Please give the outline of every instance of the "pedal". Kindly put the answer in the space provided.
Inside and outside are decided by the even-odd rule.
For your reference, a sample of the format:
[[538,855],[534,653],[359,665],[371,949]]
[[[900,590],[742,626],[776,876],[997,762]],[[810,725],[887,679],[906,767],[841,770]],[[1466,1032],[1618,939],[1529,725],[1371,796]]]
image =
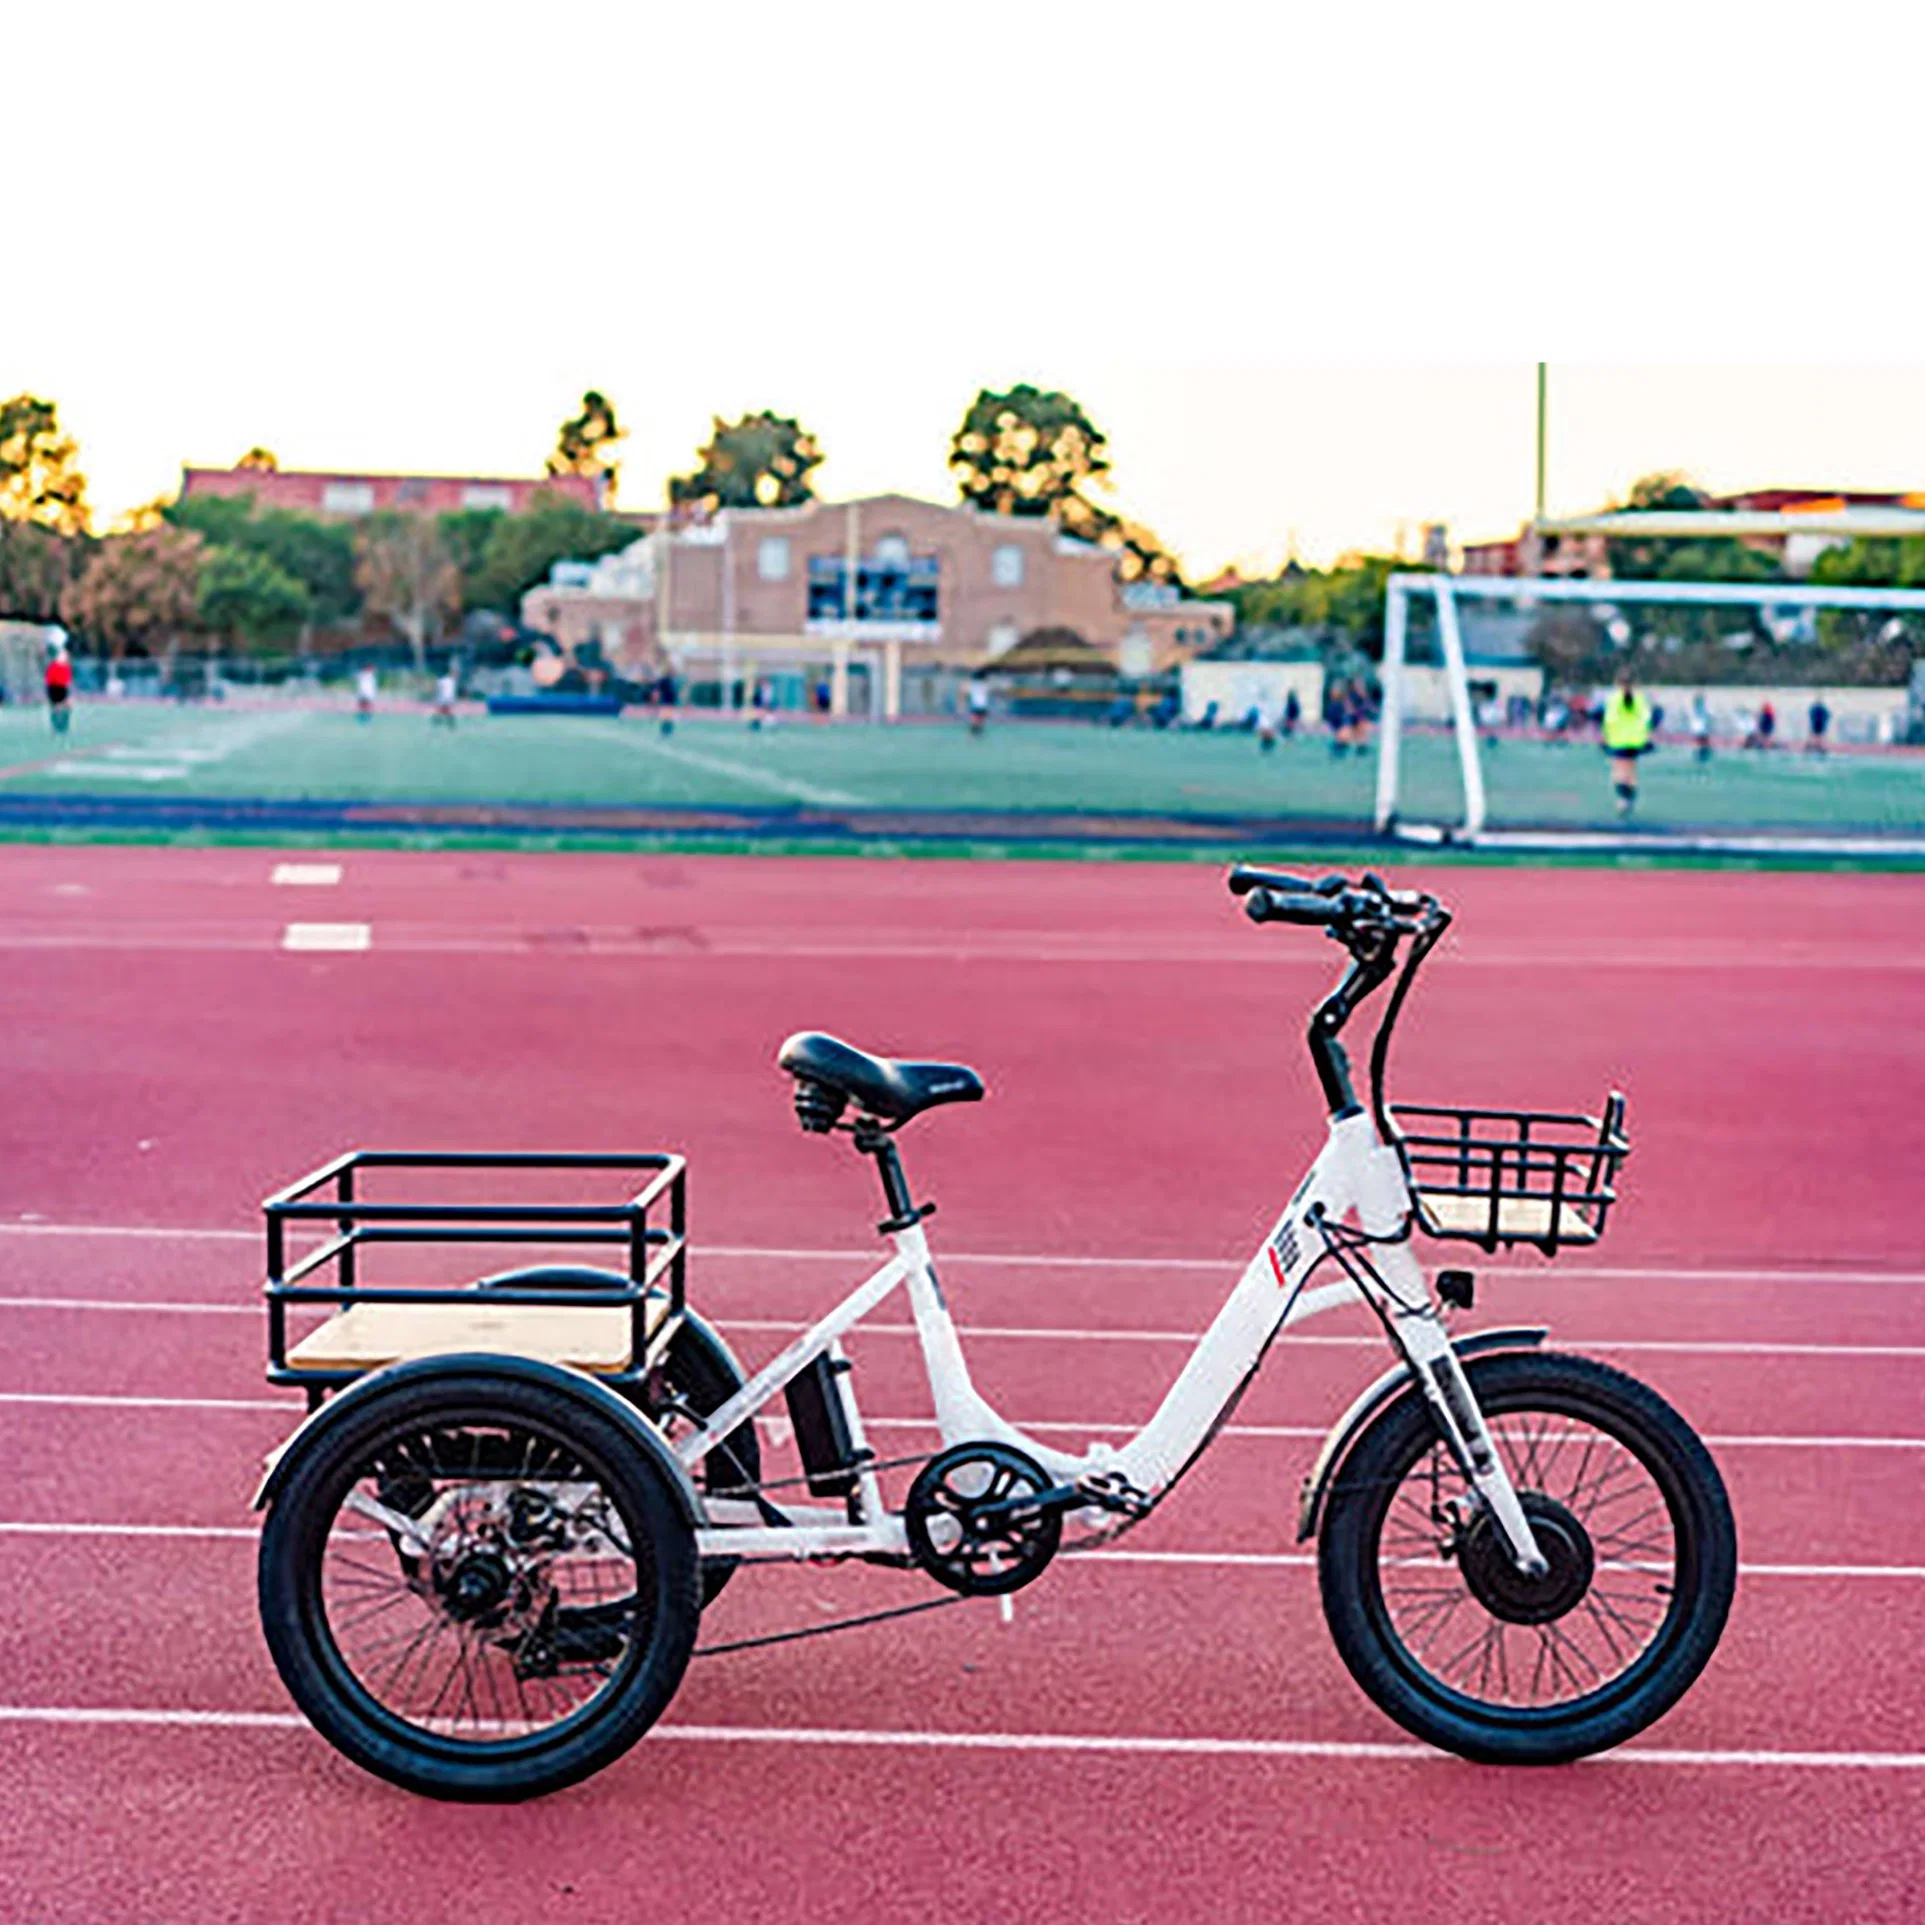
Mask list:
[[1148,1517],[1156,1501],[1150,1494],[1133,1485],[1117,1471],[1086,1474],[1071,1487],[1081,1504],[1137,1520]]

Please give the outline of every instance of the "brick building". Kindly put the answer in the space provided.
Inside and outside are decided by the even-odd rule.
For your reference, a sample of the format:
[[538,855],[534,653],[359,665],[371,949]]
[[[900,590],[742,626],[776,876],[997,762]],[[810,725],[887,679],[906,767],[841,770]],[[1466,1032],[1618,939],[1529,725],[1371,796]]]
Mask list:
[[[1611,578],[1607,534],[1595,530],[1555,532],[1526,523],[1511,539],[1469,544],[1463,550],[1463,572],[1477,575]],[[1925,510],[1925,495],[1881,492],[1769,488],[1704,499],[1701,512],[1730,515],[1839,517],[1855,510]],[[1836,529],[1807,533],[1791,526],[1735,532],[1729,538],[1773,559],[1788,577],[1803,577],[1819,553],[1850,538]]]
[[600,477],[569,475],[552,478],[351,474],[245,468],[221,470],[184,467],[180,496],[253,496],[259,506],[346,520],[386,509],[438,514],[466,510],[523,511],[540,491],[548,491],[597,509],[604,507],[605,484]]
[[1127,678],[1162,672],[1224,637],[1234,625],[1233,608],[1148,584],[1120,584],[1109,552],[1063,537],[1052,523],[886,495],[852,502],[724,511],[705,524],[655,530],[620,553],[593,564],[564,563],[523,598],[522,619],[570,646],[595,638],[633,676],[672,670],[684,681],[736,690],[762,680],[791,702],[826,682],[834,711],[864,710],[891,716],[939,707],[938,690],[956,675],[991,663],[1037,628],[1066,628],[1096,648]]

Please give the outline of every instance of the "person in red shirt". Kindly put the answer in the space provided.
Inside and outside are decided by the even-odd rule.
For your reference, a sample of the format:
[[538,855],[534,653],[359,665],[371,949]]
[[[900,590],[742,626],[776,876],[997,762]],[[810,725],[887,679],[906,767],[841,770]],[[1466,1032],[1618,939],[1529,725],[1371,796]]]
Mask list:
[[72,664],[65,647],[57,647],[47,661],[44,679],[51,724],[56,733],[66,734],[70,722],[70,700],[73,678]]

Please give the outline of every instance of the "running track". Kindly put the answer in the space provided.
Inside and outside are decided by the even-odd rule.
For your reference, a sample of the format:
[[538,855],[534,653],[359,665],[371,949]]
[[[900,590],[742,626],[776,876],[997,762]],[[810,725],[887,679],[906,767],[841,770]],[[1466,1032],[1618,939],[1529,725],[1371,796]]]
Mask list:
[[[1249,929],[1206,868],[351,854],[333,885],[276,886],[262,851],[0,850],[0,1253],[0,1573],[0,1908],[9,1918],[1318,1918],[1384,1917],[1907,1920],[1925,1913],[1925,1273],[1914,1168],[1925,1039],[1925,895],[1907,878],[1453,870],[1439,879],[1462,916],[1409,1020],[1393,1083],[1412,1098],[1589,1106],[1614,1081],[1631,1093],[1629,1201],[1593,1257],[1483,1265],[1476,1322],[1537,1319],[1658,1384],[1712,1438],[1737,1502],[1745,1571],[1728,1639],[1699,1687],[1631,1753],[1548,1774],[1491,1773],[1418,1751],[1360,1698],[1330,1651],[1291,1518],[1295,1487],[1322,1427],[1383,1361],[1365,1326],[1333,1318],[1285,1345],[1193,1480],[1116,1556],[1065,1563],[999,1621],[993,1605],[694,1666],[666,1728],[589,1786],[509,1813],[430,1806],[360,1776],[292,1718],[255,1631],[248,1488],[295,1409],[261,1384],[255,1199],[344,1144],[684,1148],[691,1156],[697,1299],[752,1356],[824,1305],[871,1245],[869,1175],[844,1148],[800,1135],[769,1056],[790,1028],[827,1026],[877,1049],[961,1056],[989,1077],[991,1102],[917,1123],[904,1143],[982,1383],[1017,1419],[1112,1434],[1146,1414],[1318,1140],[1300,1021],[1334,953],[1308,933]],[[714,1636],[742,1636],[926,1595],[887,1572],[752,1572],[715,1612]],[[863,1400],[885,1450],[920,1443],[911,1350],[893,1305],[858,1352]],[[294,922],[366,927],[365,951],[287,951]]]

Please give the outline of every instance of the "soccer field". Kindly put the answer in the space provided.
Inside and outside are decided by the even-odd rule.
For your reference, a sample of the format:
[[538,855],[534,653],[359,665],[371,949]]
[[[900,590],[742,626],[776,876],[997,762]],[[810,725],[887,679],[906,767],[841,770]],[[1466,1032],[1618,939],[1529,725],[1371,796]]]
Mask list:
[[[457,730],[433,730],[421,711],[384,711],[368,724],[324,707],[183,708],[140,703],[80,705],[66,738],[52,736],[42,710],[0,713],[0,803],[112,797],[468,807],[560,806],[830,812],[859,820],[866,811],[1278,822],[1364,827],[1371,820],[1376,752],[1334,757],[1320,737],[1285,743],[1266,755],[1248,735],[1106,730],[1076,723],[997,723],[979,740],[957,724],[834,725],[794,721],[756,731],[737,719],[685,719],[666,737],[652,718],[464,716]],[[1925,830],[1925,757],[1903,751],[1830,755],[1724,753],[1700,766],[1682,749],[1666,748],[1646,759],[1637,822],[1650,828],[1904,832]],[[1503,740],[1484,755],[1493,826],[1603,827],[1613,822],[1607,763],[1594,746]],[[1457,758],[1448,736],[1416,733],[1404,742],[1402,814],[1407,820],[1452,821],[1462,813]]]

